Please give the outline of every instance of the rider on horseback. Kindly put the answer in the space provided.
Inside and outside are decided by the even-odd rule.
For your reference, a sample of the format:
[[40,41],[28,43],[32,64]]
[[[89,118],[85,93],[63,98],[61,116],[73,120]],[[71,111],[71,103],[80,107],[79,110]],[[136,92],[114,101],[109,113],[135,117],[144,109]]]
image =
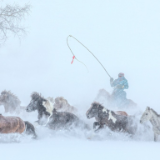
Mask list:
[[127,105],[126,92],[125,93],[124,89],[128,89],[129,85],[128,87],[128,81],[125,79],[124,74],[125,73],[119,73],[118,75],[118,79],[114,80],[113,78],[110,78],[110,81],[111,87],[115,87],[114,88],[112,95],[112,99],[114,103],[115,104],[117,105],[115,106],[122,107],[124,106]]

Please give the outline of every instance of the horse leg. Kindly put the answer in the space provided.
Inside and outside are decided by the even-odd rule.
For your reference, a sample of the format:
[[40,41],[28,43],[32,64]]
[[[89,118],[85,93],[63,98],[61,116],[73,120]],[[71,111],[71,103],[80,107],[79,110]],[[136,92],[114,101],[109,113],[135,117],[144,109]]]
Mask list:
[[158,134],[154,133],[154,140],[155,142],[158,141]]
[[37,126],[41,125],[39,121],[40,120],[38,120],[34,122],[34,126]]
[[96,129],[93,131],[97,132],[99,129],[103,128],[103,124],[102,126],[99,122],[94,122],[93,125],[93,129]]
[[97,129],[97,126],[100,126],[99,122],[94,122],[93,125],[93,129]]
[[12,115],[15,111],[15,108],[13,104],[11,107],[10,105],[10,109],[9,111]]
[[21,110],[20,106],[17,106],[17,108],[15,108],[15,112],[18,114],[20,114]]
[[8,113],[9,111],[8,106],[5,105],[4,107],[5,111],[5,113]]
[[27,121],[23,121],[25,122],[26,130],[26,134],[31,135],[33,135],[34,140],[36,137],[37,139],[37,135],[36,135],[34,126],[29,122]]

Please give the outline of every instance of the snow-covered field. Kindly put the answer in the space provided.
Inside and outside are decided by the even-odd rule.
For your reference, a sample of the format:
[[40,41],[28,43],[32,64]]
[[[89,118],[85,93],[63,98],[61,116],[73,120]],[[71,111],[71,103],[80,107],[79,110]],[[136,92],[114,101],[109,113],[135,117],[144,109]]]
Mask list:
[[[119,72],[124,72],[125,76],[129,83],[129,89],[126,90],[127,98],[131,99],[139,105],[134,110],[126,109],[125,111],[132,115],[136,114],[138,119],[148,105],[160,114],[160,88],[159,84],[160,80],[159,68],[160,50],[160,24],[159,20],[160,14],[160,2],[147,0],[135,1],[116,0],[112,1],[70,0],[33,0],[28,3],[32,4],[31,12],[22,22],[27,30],[27,34],[19,40],[11,35],[7,41],[0,47],[0,92],[5,89],[10,90],[20,99],[23,106],[27,106],[30,101],[30,94],[35,91],[40,93],[45,97],[55,97],[62,96],[67,99],[69,103],[78,109],[78,116],[91,126],[94,120],[86,118],[85,114],[90,105],[95,99],[99,90],[103,88],[111,93],[112,89],[109,82],[109,78],[101,67],[89,53],[72,39],[69,40],[72,48],[77,57],[86,64],[89,71],[81,64],[75,60],[71,66],[72,56],[66,44],[66,37],[71,34],[81,41],[92,51],[105,67],[112,77],[116,79]],[[108,130],[103,131],[99,133],[77,129],[70,132],[62,130],[60,131],[52,131],[44,127],[37,127],[36,131],[38,135],[38,139],[34,141],[31,137],[24,135],[0,135],[0,160],[32,160],[36,159],[41,160],[57,159],[62,160],[111,159],[116,160],[142,160],[159,159],[160,137],[158,142],[153,142],[153,134],[151,130],[144,132],[139,124],[139,131],[134,137],[130,137],[122,133],[113,133]],[[19,115],[23,120],[27,120],[33,122],[37,120],[37,112],[31,113],[22,113]],[[6,0],[0,2],[4,4],[7,3],[11,4],[16,3],[22,5],[28,2],[28,0]],[[0,105],[0,113],[4,114],[4,108]]]
[[155,158],[153,159],[158,159],[159,155],[159,145],[158,143],[150,142],[134,142],[126,141],[128,142],[118,141],[94,141],[90,141],[78,139],[71,139],[62,137],[60,138],[48,138],[34,142],[13,143],[9,144],[1,144],[1,157],[3,157],[8,160],[12,160],[10,159],[17,160],[25,159],[23,160],[33,159],[37,159],[42,160],[46,159],[50,160],[55,159],[64,159],[71,160],[78,159],[76,160],[89,159],[94,159],[92,160],[100,159],[127,160],[144,159],[149,160]]
[[1,144],[1,157],[6,159],[9,160],[14,159],[12,160],[17,160],[25,159],[23,160],[33,159],[37,159],[42,160],[46,159],[50,160],[55,159],[64,159],[71,160],[78,159],[76,160],[89,159],[94,159],[92,160],[101,159],[108,159],[119,160],[117,159],[127,160],[144,159],[149,160],[155,158],[153,159],[158,159],[159,155],[159,145],[158,143],[150,142],[135,142],[125,141],[127,142],[119,141],[96,141],[91,141],[79,139],[59,137],[60,138],[48,138],[34,142],[10,143],[12,144]]
[[52,132],[46,129],[42,128],[37,130],[38,136],[39,136],[37,140],[34,140],[29,137],[22,135],[21,136],[15,135],[7,135],[0,137],[1,156],[8,160],[18,160],[25,159],[23,160],[33,159],[37,159],[42,160],[47,159],[51,160],[52,159],[65,159],[69,160],[74,159],[80,160],[85,159],[117,159],[127,160],[144,159],[149,160],[153,158],[159,158],[159,143],[153,142],[152,136],[146,136],[143,140],[143,134],[140,139],[133,139],[129,138],[125,135],[120,134],[110,135],[106,135],[102,132],[101,135],[94,135],[94,133],[83,133],[83,131],[78,130],[70,133],[66,133],[65,131]]
[[[63,130],[55,131],[50,130],[45,127],[36,126],[36,131],[39,137],[35,140],[30,137],[31,136],[25,135],[12,134],[8,135],[0,135],[0,140],[1,156],[8,160],[12,159],[18,160],[25,159],[23,160],[34,159],[41,159],[39,160],[48,159],[65,159],[69,160],[74,159],[80,160],[85,159],[118,159],[122,160],[126,159],[126,160],[144,159],[148,160],[159,157],[159,152],[160,142],[153,142],[153,133],[151,129],[144,132],[141,125],[139,123],[139,128],[137,133],[132,137],[126,134],[122,133],[117,133],[111,132],[108,128],[98,133],[93,132],[92,130],[88,131],[77,129],[70,131]],[[33,123],[37,117],[37,113],[36,112],[32,113],[24,113],[19,115],[22,119],[27,120]],[[92,126],[92,122],[95,120],[86,120],[85,116],[79,116],[82,118]],[[133,113],[133,110],[129,112]]]

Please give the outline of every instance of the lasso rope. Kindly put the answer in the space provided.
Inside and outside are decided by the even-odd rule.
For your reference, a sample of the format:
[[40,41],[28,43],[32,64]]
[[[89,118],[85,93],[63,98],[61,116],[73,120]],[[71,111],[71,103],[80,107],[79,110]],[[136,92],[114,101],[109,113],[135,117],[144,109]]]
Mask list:
[[88,67],[82,62],[77,59],[69,45],[68,41],[69,37],[73,38],[74,39],[78,42],[91,53],[94,57],[99,63],[103,68],[109,77],[111,78],[111,77],[107,71],[102,64],[90,50],[78,40],[74,37],[71,35],[70,34],[67,38],[67,45],[71,52],[73,56],[73,58],[71,63],[73,63],[74,59],[75,59],[84,65],[85,65],[86,69]]

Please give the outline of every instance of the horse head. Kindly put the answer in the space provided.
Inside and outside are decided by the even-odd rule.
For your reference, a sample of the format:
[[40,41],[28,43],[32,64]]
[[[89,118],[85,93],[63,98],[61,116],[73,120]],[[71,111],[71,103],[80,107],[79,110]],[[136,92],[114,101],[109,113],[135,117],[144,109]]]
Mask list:
[[58,109],[57,110],[61,109],[67,105],[68,104],[66,99],[65,99],[62,97],[58,97],[56,98],[55,99],[54,108]]
[[39,109],[37,108],[44,107],[43,105],[45,101],[48,101],[42,97],[41,96],[41,95],[36,92],[34,92],[31,96],[31,100],[27,107],[26,108],[27,113],[28,112],[31,112],[37,110]]
[[151,108],[149,107],[147,107],[145,111],[141,117],[140,122],[141,123],[145,122],[146,121],[151,119],[152,115]]
[[92,103],[90,108],[89,109],[86,113],[87,118],[89,119],[94,117],[98,117],[98,115],[99,111],[103,109],[103,108],[99,103],[95,102],[93,103]]
[[3,102],[7,101],[7,100],[9,97],[9,95],[7,91],[5,89],[3,92],[2,90],[0,97],[0,101]]

